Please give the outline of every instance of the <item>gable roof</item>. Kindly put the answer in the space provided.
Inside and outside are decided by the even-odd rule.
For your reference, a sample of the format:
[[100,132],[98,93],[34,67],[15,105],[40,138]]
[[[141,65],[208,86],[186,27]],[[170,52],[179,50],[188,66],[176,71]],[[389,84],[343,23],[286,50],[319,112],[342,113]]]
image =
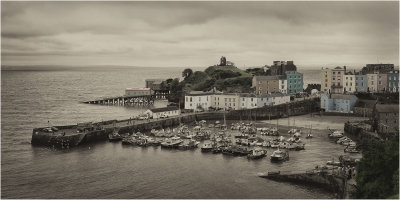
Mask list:
[[150,109],[150,111],[154,113],[163,112],[170,111],[179,110],[179,108],[175,106],[172,106],[168,107],[158,108]]

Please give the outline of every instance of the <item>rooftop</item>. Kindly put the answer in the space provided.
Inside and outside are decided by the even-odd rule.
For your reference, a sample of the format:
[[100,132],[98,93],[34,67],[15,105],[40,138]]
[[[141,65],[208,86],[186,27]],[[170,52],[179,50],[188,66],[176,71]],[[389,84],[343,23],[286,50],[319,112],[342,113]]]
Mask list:
[[255,76],[253,77],[257,80],[279,80],[280,79],[279,76]]
[[399,105],[397,104],[376,104],[376,111],[380,113],[399,113]]

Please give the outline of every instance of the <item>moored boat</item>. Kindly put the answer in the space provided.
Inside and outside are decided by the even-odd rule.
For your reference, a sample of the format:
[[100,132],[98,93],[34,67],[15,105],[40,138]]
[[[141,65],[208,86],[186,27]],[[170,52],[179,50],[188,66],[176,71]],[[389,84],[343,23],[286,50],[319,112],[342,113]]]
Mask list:
[[250,159],[258,159],[262,158],[266,156],[267,151],[261,148],[256,148],[252,150],[250,154],[247,155],[247,158]]
[[289,152],[287,151],[283,151],[279,149],[275,151],[274,151],[272,155],[271,153],[271,161],[284,161],[289,159]]
[[110,133],[108,136],[110,142],[114,142],[123,140],[122,139],[122,136],[118,133],[118,129],[114,129],[113,133]]
[[212,151],[213,147],[213,146],[211,142],[206,142],[202,145],[201,150],[203,152],[208,152]]

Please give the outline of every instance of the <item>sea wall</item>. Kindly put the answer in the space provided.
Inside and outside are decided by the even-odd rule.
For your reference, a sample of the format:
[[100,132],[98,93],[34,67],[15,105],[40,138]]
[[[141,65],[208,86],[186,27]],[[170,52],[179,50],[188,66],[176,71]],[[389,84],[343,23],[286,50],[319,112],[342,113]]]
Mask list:
[[346,193],[346,186],[345,188],[346,183],[346,179],[340,176],[326,173],[299,173],[295,174],[281,174],[261,176],[261,177],[273,180],[275,181],[292,182],[292,183],[308,185],[323,188],[337,195],[337,198],[344,198]]
[[379,135],[376,133],[369,131],[371,129],[370,125],[365,123],[366,122],[353,123],[355,122],[346,122],[344,125],[344,131],[346,135],[350,137],[350,138],[359,142],[362,144],[370,140],[375,139],[380,139]]

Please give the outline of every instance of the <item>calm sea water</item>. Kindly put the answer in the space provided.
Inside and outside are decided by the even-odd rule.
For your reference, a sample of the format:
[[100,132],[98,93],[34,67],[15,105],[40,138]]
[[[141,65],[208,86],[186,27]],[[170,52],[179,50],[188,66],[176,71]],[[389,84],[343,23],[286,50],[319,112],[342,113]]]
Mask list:
[[[267,159],[249,161],[244,157],[229,157],[221,155],[203,154],[199,150],[189,151],[166,150],[159,148],[124,147],[119,143],[104,142],[93,145],[82,146],[71,150],[59,151],[38,147],[31,147],[30,143],[32,128],[47,126],[48,121],[53,125],[75,124],[79,122],[96,121],[115,119],[125,119],[144,111],[146,107],[123,107],[80,104],[80,101],[88,100],[103,96],[121,95],[126,87],[143,87],[145,78],[169,78],[180,77],[183,68],[105,68],[79,68],[54,70],[47,68],[42,70],[2,71],[1,80],[1,198],[8,198],[329,198],[333,195],[318,189],[297,185],[275,182],[257,177],[257,173],[269,170],[305,170],[324,163],[333,156],[339,155],[343,152],[343,148],[328,141],[325,135],[316,134],[316,138],[307,142],[307,151],[291,152],[290,161],[279,164],[273,164]],[[165,106],[166,102],[161,101],[155,103],[156,107]],[[311,74],[305,74],[305,79]]]

